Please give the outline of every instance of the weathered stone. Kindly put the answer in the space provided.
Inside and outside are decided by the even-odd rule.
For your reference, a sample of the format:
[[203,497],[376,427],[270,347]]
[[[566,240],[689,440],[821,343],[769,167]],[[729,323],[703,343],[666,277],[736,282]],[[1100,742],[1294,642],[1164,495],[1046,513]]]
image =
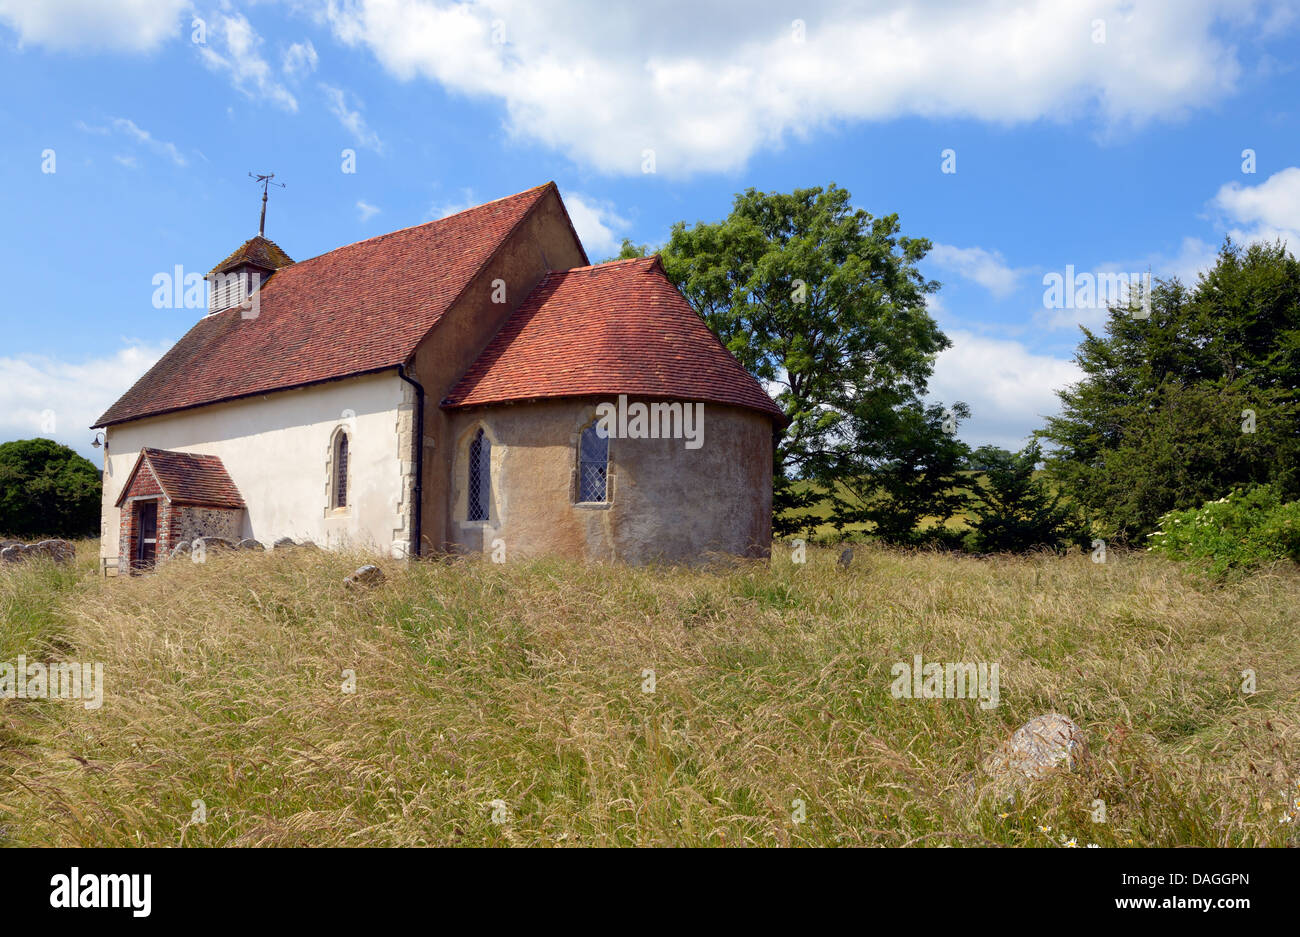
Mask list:
[[72,562],[75,557],[75,546],[71,542],[61,539],[47,539],[31,545],[27,548],[27,556],[45,556],[60,564]]
[[20,546],[24,545],[22,541],[7,539],[0,539],[0,551],[8,548],[12,546]]
[[191,541],[187,540],[182,540],[173,547],[169,554],[169,559],[174,559],[183,555],[189,555],[191,550]]
[[273,543],[272,548],[274,550],[287,549],[296,547],[299,545],[291,538],[287,537],[283,537],[278,539]]
[[193,550],[200,551],[205,555],[218,551],[233,550],[237,548],[237,543],[230,539],[219,537],[200,537],[193,540],[192,545]]
[[242,540],[237,545],[238,550],[265,550],[263,544],[255,539],[247,538]]
[[71,542],[60,539],[49,539],[26,545],[8,540],[9,545],[0,550],[0,558],[5,562],[18,562],[38,558],[48,558],[59,564],[70,563],[75,557],[75,547]]
[[383,572],[376,566],[368,564],[359,568],[343,581],[346,586],[353,588],[375,585],[385,580]]
[[1080,727],[1067,717],[1056,713],[1049,713],[1031,719],[1013,733],[1011,737],[985,759],[982,767],[987,774],[998,780],[1018,785],[1026,782],[1040,780],[1059,770],[1071,771],[1080,766],[1089,756],[1085,737]]
[[236,542],[240,540],[244,513],[242,510],[219,508],[197,505],[177,505],[171,509],[171,518],[178,539],[192,539],[198,537],[218,537]]

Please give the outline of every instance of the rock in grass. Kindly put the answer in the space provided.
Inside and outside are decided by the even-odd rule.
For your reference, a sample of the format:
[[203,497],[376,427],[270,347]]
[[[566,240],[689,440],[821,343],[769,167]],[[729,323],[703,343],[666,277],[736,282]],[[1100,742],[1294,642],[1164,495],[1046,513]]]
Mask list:
[[191,548],[191,541],[187,540],[182,540],[175,545],[171,550],[168,557],[170,559],[175,559],[183,555],[189,555]]
[[60,539],[48,539],[27,545],[9,540],[9,545],[0,550],[0,560],[7,562],[19,562],[42,557],[50,559],[59,564],[70,563],[75,557],[75,547],[71,542]]
[[247,538],[240,541],[237,545],[237,549],[242,550],[264,550],[263,544],[255,539]]
[[350,588],[369,587],[384,581],[384,573],[376,566],[368,564],[359,568],[352,574],[344,579],[344,585]]
[[204,559],[208,554],[220,551],[233,550],[237,547],[236,542],[230,539],[221,537],[201,537],[193,539],[192,550],[198,552]]
[[282,537],[273,542],[272,550],[290,549],[299,546],[291,537]]
[[1019,785],[1026,782],[1040,780],[1058,771],[1070,771],[1080,766],[1089,756],[1085,737],[1080,727],[1067,717],[1057,713],[1049,713],[1031,719],[1013,733],[1011,737],[985,759],[983,766],[984,771],[995,779]]
[[72,562],[75,558],[76,549],[74,544],[69,541],[61,539],[50,539],[35,543],[28,548],[28,555],[46,556],[61,564]]

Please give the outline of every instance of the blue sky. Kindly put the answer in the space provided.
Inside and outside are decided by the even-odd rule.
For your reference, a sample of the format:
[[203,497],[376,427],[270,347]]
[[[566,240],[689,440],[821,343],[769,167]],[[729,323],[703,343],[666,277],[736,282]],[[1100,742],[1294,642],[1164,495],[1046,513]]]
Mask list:
[[[414,0],[191,3],[186,0],[0,0],[0,167],[7,246],[0,263],[7,289],[0,360],[0,439],[50,435],[91,455],[89,425],[203,310],[154,308],[154,276],[175,269],[203,273],[256,230],[260,194],[246,173],[274,171],[288,188],[272,191],[266,232],[297,260],[555,179],[593,261],[612,255],[622,237],[658,245],[674,222],[722,219],[736,191],[841,184],[872,214],[899,213],[904,232],[936,243],[922,269],[943,284],[932,310],[955,344],[940,357],[931,389],[937,399],[971,404],[966,441],[1016,446],[1055,409],[1054,389],[1072,381],[1079,323],[1097,323],[1103,310],[1046,308],[1044,275],[1114,271],[1195,278],[1227,233],[1240,240],[1296,237],[1300,224],[1300,4],[1244,0],[999,2],[759,3],[736,9],[696,2],[622,7],[586,2],[453,4]],[[355,152],[355,172],[344,172],[345,151]],[[955,154],[955,172],[944,172],[945,150]]]

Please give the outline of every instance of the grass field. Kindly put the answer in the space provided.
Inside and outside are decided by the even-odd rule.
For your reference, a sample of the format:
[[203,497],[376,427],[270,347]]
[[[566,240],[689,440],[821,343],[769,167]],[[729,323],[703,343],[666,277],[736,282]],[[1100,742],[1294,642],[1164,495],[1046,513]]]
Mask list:
[[[1112,553],[1103,566],[1080,554],[987,560],[860,548],[851,570],[837,569],[835,550],[811,550],[801,566],[780,546],[772,562],[701,569],[635,569],[562,562],[382,562],[387,582],[357,593],[340,584],[363,558],[316,552],[213,555],[205,566],[179,561],[146,578],[96,579],[95,543],[85,542],[73,569],[34,564],[0,569],[0,659],[102,661],[106,684],[103,707],[93,710],[69,700],[0,700],[0,843],[8,845],[1061,845],[1298,845],[1297,822],[1282,822],[1300,791],[1300,572],[1278,566],[1231,585],[1212,585],[1165,559]],[[1094,756],[1086,769],[1036,783],[1014,804],[995,794],[978,766],[985,755],[1027,718],[1052,710],[1083,726]],[[972,700],[907,700],[891,696],[891,665],[918,653],[928,661],[998,662],[1001,670],[1000,706],[985,711]],[[1246,669],[1257,673],[1257,693],[1240,690]],[[1105,823],[1092,821],[1098,800],[1106,805]],[[344,692],[345,670],[355,673],[355,692]]]

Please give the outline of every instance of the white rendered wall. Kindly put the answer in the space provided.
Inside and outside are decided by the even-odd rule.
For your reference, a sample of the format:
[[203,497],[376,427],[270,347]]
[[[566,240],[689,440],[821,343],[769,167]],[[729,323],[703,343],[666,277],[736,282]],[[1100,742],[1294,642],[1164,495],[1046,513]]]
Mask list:
[[[109,427],[103,494],[101,557],[118,556],[119,514],[114,504],[143,447],[219,456],[247,504],[243,534],[269,546],[282,536],[330,547],[352,546],[387,553],[403,548],[408,540],[407,517],[412,466],[410,439],[414,390],[391,371],[133,421]],[[349,430],[349,503],[345,509],[330,508],[332,441],[341,426]]]

